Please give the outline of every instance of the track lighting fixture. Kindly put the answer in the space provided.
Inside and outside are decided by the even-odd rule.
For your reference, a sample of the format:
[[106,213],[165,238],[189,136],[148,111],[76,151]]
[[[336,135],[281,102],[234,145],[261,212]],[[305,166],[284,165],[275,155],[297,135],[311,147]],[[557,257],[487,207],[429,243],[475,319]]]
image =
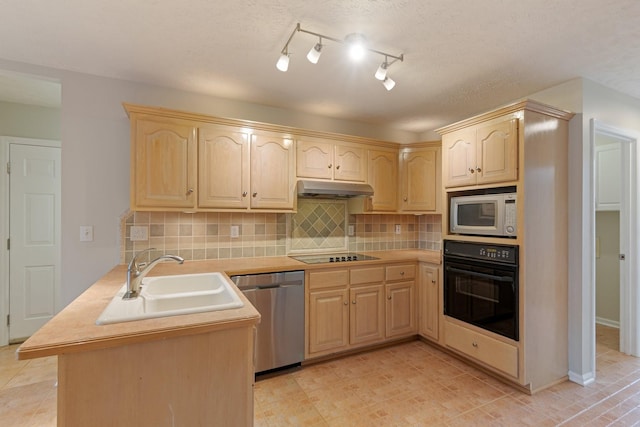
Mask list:
[[322,48],[323,47],[322,42],[322,38],[320,38],[318,43],[311,49],[307,55],[307,59],[313,64],[317,64],[318,61],[320,57]]
[[307,55],[307,59],[313,64],[317,64],[324,47],[323,39],[346,45],[349,49],[349,53],[352,59],[356,60],[360,60],[368,53],[372,53],[383,56],[384,60],[375,73],[375,78],[381,81],[387,90],[392,90],[396,82],[387,76],[388,68],[397,61],[404,62],[404,54],[397,56],[369,48],[366,44],[366,39],[362,34],[356,33],[349,34],[342,40],[306,30],[301,28],[300,23],[298,23],[281,51],[281,54],[276,65],[277,69],[283,72],[288,70],[290,55],[288,49],[293,36],[298,32],[303,32],[318,37],[319,40],[310,50]]
[[385,77],[383,81],[383,84],[384,86],[387,90],[388,91],[392,90],[395,87],[396,83],[396,82],[389,77]]

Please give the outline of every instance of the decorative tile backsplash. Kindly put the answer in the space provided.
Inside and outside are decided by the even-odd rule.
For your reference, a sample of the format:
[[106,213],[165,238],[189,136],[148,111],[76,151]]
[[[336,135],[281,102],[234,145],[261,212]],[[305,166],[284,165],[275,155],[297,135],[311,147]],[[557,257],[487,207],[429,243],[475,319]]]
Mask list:
[[[284,256],[290,251],[319,250],[332,250],[367,251],[415,248],[441,250],[441,215],[351,215],[342,209],[342,201],[310,201],[306,203],[300,199],[297,214],[255,213],[197,213],[193,214],[170,212],[138,212],[125,214],[121,219],[121,263],[128,263],[135,253],[150,247],[157,248],[149,257],[156,257],[163,254],[176,254],[188,260],[223,259],[253,257]],[[131,229],[133,225],[147,227],[149,238],[144,241],[131,241]],[[231,237],[231,225],[238,227],[238,237]],[[347,236],[349,226],[353,226],[354,236]],[[396,234],[396,225],[400,225],[400,233]]]
[[347,247],[347,206],[346,201],[298,199],[298,211],[290,216],[291,237],[289,241],[289,252],[330,251],[345,251]]

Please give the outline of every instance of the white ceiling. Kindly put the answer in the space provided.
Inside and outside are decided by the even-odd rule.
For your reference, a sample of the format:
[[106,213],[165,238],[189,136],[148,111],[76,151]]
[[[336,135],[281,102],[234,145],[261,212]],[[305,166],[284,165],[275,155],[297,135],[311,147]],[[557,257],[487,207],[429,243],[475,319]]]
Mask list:
[[[428,131],[577,77],[584,77],[640,99],[640,0],[333,0],[315,1],[303,0],[116,0],[102,1],[0,0],[0,58],[79,72],[143,82],[334,117],[386,125],[414,132]],[[373,49],[404,56],[406,61],[390,66],[389,75],[398,83],[390,93],[372,76],[383,58],[373,54],[357,66],[342,60],[343,46],[327,41],[318,65],[311,65],[304,56],[318,39],[303,33],[296,33],[290,45],[291,61],[287,74],[274,68],[280,52],[298,21],[302,28],[337,38],[356,32],[364,34]]]

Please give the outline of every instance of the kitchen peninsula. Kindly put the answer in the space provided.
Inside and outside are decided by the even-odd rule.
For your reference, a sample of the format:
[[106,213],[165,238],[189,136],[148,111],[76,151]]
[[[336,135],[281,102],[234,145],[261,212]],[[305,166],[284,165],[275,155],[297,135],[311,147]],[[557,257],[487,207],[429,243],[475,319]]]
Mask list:
[[[97,326],[95,321],[125,281],[126,265],[119,265],[88,289],[23,344],[17,351],[19,360],[58,355],[58,426],[93,425],[134,425],[138,426],[175,424],[184,425],[220,425],[249,426],[253,424],[254,328],[260,318],[259,314],[239,291],[244,307],[236,309],[151,319]],[[288,257],[263,257],[257,258],[186,262],[182,265],[170,263],[158,265],[149,276],[202,273],[222,271],[229,275],[293,270],[326,268],[328,264],[311,266]],[[358,265],[405,262],[440,263],[440,251],[402,250],[375,252],[376,261],[358,261]]]

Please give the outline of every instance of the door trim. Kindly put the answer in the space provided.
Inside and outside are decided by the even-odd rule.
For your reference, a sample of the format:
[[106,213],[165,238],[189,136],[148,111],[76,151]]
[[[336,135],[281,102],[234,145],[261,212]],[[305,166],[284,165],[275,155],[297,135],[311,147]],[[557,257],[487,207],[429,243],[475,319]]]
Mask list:
[[[10,145],[13,144],[61,148],[61,141],[18,137],[0,136],[0,218],[4,218],[0,223],[0,329],[0,346],[9,344],[9,329],[7,325],[6,319],[9,312],[9,252],[6,248],[7,240],[9,237],[9,180],[6,172],[6,168],[9,158]],[[56,289],[56,293],[59,299],[60,289]]]

